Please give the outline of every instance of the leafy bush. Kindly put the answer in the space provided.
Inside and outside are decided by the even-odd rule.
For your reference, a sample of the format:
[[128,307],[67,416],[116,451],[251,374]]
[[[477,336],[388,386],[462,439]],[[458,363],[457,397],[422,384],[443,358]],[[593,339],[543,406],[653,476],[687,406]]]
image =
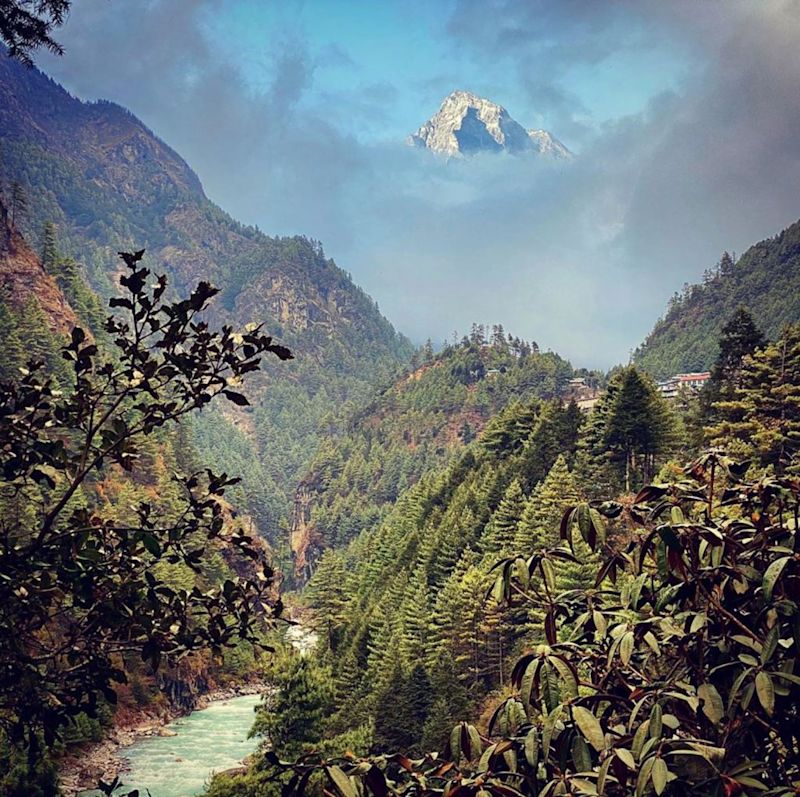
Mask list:
[[[175,476],[176,512],[163,517],[150,501],[137,501],[127,518],[116,517],[109,506],[91,499],[93,489],[111,468],[130,473],[159,431],[220,396],[242,406],[248,400],[233,389],[267,352],[285,360],[292,355],[256,329],[237,335],[228,326],[216,333],[198,318],[217,290],[203,282],[186,300],[165,303],[166,278],[152,279],[140,252],[121,254],[127,268],[120,281],[125,293],[110,304],[121,311],[108,319],[105,331],[116,346],[116,358],[106,358],[79,327],[62,353],[72,372],[66,390],[58,390],[40,363],[31,362],[19,382],[0,383],[0,510],[0,730],[13,741],[28,740],[32,763],[41,737],[50,746],[62,726],[83,712],[96,717],[99,699],[116,702],[115,683],[126,681],[120,654],[137,653],[155,669],[162,659],[174,661],[193,649],[220,652],[241,636],[259,642],[261,628],[272,616],[271,570],[252,538],[228,519],[222,495],[236,480],[207,471]],[[210,548],[221,538],[248,578],[230,578],[209,590],[175,588],[159,575],[159,562],[198,571]]]

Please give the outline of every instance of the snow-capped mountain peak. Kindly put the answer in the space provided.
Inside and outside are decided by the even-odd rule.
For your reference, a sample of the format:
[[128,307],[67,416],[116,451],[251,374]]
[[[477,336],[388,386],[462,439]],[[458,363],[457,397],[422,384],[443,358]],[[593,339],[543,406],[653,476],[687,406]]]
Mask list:
[[504,107],[470,92],[458,90],[447,96],[436,114],[406,140],[410,145],[429,149],[437,153],[449,156],[461,156],[484,152],[497,152],[504,151],[516,154],[532,152],[558,158],[570,158],[572,153],[548,132],[543,130],[526,131],[508,112]]

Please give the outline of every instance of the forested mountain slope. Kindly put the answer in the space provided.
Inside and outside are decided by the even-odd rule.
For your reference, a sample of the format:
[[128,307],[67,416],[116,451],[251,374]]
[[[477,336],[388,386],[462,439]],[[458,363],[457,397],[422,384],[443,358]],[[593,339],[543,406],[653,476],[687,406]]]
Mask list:
[[666,314],[657,321],[653,329],[634,355],[635,362],[657,377],[664,378],[679,372],[697,371],[709,369],[715,360],[717,342],[722,327],[740,306],[748,308],[764,334],[771,338],[776,336],[784,325],[800,319],[800,222],[796,222],[774,237],[752,246],[736,262],[726,252],[715,268],[706,272],[703,283],[685,287],[684,291],[671,299]]
[[369,395],[375,381],[386,380],[411,354],[410,344],[381,316],[374,302],[322,252],[320,244],[301,237],[270,238],[256,229],[239,224],[205,197],[199,179],[182,159],[126,110],[110,102],[82,103],[43,74],[0,55],[0,176],[10,203],[13,185],[18,196],[12,207],[18,225],[30,240],[39,242],[45,222],[54,223],[61,252],[74,258],[95,289],[108,297],[118,265],[117,250],[145,248],[154,270],[168,274],[172,289],[181,294],[203,278],[223,289],[211,308],[212,321],[240,326],[260,322],[295,353],[295,361],[280,369],[280,379],[272,380],[272,364],[251,393],[255,398],[253,410],[204,418],[195,431],[199,446],[214,457],[213,465],[227,467],[228,461],[248,463],[239,497],[252,509],[262,530],[274,537],[278,519],[288,511],[287,497],[317,446],[322,419],[346,403]]
[[[505,618],[484,604],[492,567],[505,551],[530,549],[551,541],[561,507],[578,496],[578,486],[568,467],[575,456],[581,415],[574,404],[563,408],[560,401],[529,400],[511,402],[488,422],[480,438],[458,453],[449,466],[430,471],[403,493],[379,525],[363,530],[347,547],[324,552],[306,593],[331,652],[340,713],[331,722],[331,731],[342,731],[358,721],[374,729],[374,742],[381,749],[439,749],[456,719],[473,710],[489,692],[508,683],[510,652],[528,631],[527,617]],[[390,717],[383,707],[394,702],[391,695],[397,696],[398,712]],[[564,578],[581,578],[579,567]]]
[[[74,272],[74,262],[49,249],[44,263],[10,221],[8,210],[0,201],[0,382],[19,383],[32,361],[41,363],[58,390],[53,400],[73,395],[77,387],[72,362],[64,357],[65,347],[74,340],[78,326],[93,336],[98,356],[107,361],[114,358],[114,346],[100,325],[92,329],[101,304],[88,285]],[[124,676],[116,680],[113,693],[106,691],[96,712],[78,713],[64,733],[62,742],[47,751],[72,756],[72,746],[101,739],[107,726],[133,723],[193,707],[200,694],[225,681],[250,677],[256,663],[252,647],[242,642],[227,652],[225,662],[207,652],[196,652],[157,670],[138,653],[124,652],[115,658]],[[137,520],[137,507],[144,503],[165,522],[180,512],[184,496],[175,473],[196,471],[201,463],[184,427],[157,428],[139,443],[137,454],[126,469],[112,461],[100,465],[78,488],[69,505],[75,512],[90,511],[94,522],[127,526]],[[3,572],[6,579],[20,578],[9,552],[9,541],[24,545],[15,534],[17,523],[31,530],[63,488],[64,475],[50,467],[51,486],[12,482],[14,439],[3,427],[4,478],[0,501],[3,523]],[[167,588],[175,590],[212,590],[239,576],[255,578],[254,565],[242,559],[224,536],[206,546],[202,561],[192,568],[177,560],[152,562],[152,573]],[[6,724],[0,730],[0,793],[6,794],[14,781],[17,759],[7,745]],[[51,584],[50,593],[68,591],[70,580],[43,555],[31,565],[46,571]],[[83,562],[81,544],[72,541],[69,548],[70,563],[78,573]],[[226,504],[223,509],[225,528],[233,530],[233,505]],[[4,421],[17,412],[19,405],[3,399]],[[1,646],[6,679],[13,659],[11,650]],[[54,636],[65,630],[54,611]],[[85,770],[90,786],[103,773]],[[41,777],[52,779],[52,771],[45,760]],[[52,664],[41,646],[41,668]],[[263,540],[255,541],[260,553],[270,555]],[[20,581],[19,593],[25,596],[30,585]],[[29,793],[56,793],[53,780],[46,791]],[[16,626],[4,625],[6,632],[20,632]],[[3,612],[12,611],[5,599]],[[74,650],[85,641],[80,636]],[[4,720],[14,715],[5,710]],[[29,406],[31,417],[37,411]]]
[[514,399],[551,398],[562,396],[573,371],[569,363],[552,352],[543,353],[533,344],[509,337],[497,325],[491,334],[477,324],[470,335],[436,355],[428,348],[415,357],[415,367],[352,416],[347,433],[324,442],[297,491],[291,531],[297,571],[308,574],[322,548],[341,546],[363,531],[373,530],[399,497],[431,468],[443,465],[477,437],[489,419]]

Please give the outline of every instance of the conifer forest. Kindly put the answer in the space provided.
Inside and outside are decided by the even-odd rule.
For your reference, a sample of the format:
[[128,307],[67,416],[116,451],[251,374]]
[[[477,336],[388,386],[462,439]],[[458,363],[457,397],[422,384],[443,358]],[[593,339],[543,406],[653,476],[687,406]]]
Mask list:
[[543,0],[441,3],[285,2],[0,0],[0,797],[789,797],[800,794],[800,234],[798,108],[800,10],[794,0],[564,4]]

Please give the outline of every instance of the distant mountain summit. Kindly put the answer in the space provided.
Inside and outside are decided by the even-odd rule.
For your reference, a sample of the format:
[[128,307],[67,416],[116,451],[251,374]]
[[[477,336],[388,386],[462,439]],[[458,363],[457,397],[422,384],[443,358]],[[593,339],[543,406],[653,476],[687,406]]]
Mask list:
[[509,115],[507,110],[499,105],[469,92],[459,90],[453,92],[445,98],[438,112],[406,140],[409,145],[430,150],[448,156],[462,156],[485,152],[498,152],[505,151],[513,154],[534,153],[560,159],[569,159],[573,155],[565,146],[547,131],[535,129],[527,130]]

